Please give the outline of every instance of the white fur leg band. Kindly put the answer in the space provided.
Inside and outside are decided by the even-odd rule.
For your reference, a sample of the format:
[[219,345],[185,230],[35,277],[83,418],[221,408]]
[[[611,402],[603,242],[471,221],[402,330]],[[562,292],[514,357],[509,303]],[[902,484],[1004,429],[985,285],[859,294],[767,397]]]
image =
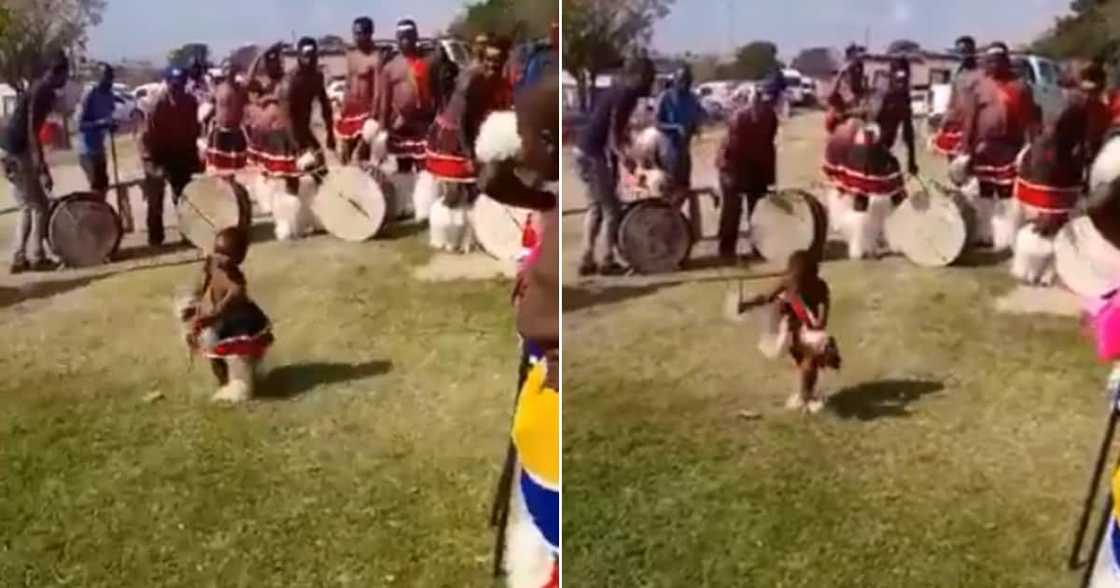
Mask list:
[[518,132],[516,114],[511,111],[498,111],[490,114],[481,125],[476,143],[476,158],[483,163],[489,163],[513,159],[519,156],[521,149],[521,138]]
[[367,119],[364,123],[361,130],[361,134],[364,141],[369,144],[372,145],[381,131],[381,127],[379,123],[372,119]]

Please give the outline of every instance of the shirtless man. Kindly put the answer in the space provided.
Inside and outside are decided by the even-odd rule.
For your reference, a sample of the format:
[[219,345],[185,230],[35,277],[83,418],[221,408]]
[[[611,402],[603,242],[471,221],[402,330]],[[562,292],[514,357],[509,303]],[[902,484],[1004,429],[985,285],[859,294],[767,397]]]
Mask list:
[[962,62],[952,81],[948,107],[943,120],[933,142],[933,149],[948,157],[956,155],[959,150],[965,113],[964,108],[967,103],[967,97],[972,91],[974,85],[981,75],[977,61],[975,40],[969,36],[962,36],[955,43],[956,52],[962,57]]
[[1051,236],[1065,221],[1080,197],[1086,173],[1102,142],[1108,117],[1107,107],[1102,99],[1106,75],[1100,64],[1090,64],[1079,72],[1078,87],[1068,93],[1065,106],[1057,118],[1042,130],[1027,151],[1015,182],[1014,194],[1029,216],[1035,218],[1040,234]]
[[[302,154],[313,154],[316,160],[315,167],[311,169],[313,177],[320,182],[325,174],[325,162],[322,146],[311,130],[312,109],[314,102],[319,101],[322,121],[334,121],[331,103],[326,91],[325,77],[319,68],[317,42],[311,37],[302,37],[297,44],[298,57],[296,69],[289,73],[285,81],[286,91],[281,93],[281,105],[287,112],[291,132],[297,151]],[[337,147],[333,125],[326,124],[326,149],[333,150]]]
[[828,112],[826,119],[826,128],[830,133],[851,116],[860,114],[867,92],[864,76],[863,56],[864,48],[855,45],[847,47],[846,54],[847,63],[839,74],[827,98]]
[[349,164],[357,149],[357,161],[362,162],[369,161],[371,154],[370,144],[363,136],[363,128],[371,118],[376,98],[377,80],[381,65],[381,55],[373,43],[374,23],[369,17],[360,17],[354,20],[353,29],[354,47],[347,52],[347,88],[343,101],[342,109],[335,124],[335,131],[341,142],[339,155],[343,164]]
[[246,109],[250,130],[250,158],[260,166],[264,177],[275,177],[298,176],[294,151],[288,147],[290,140],[280,109],[279,92],[284,76],[281,54],[282,42],[273,45],[255,59],[249,70],[247,88],[250,99]]
[[207,138],[206,161],[210,172],[219,175],[232,176],[246,167],[248,158],[249,141],[245,126],[245,114],[249,99],[247,89],[238,82],[236,68],[231,64],[225,69],[223,79],[213,91],[214,114]]
[[[311,131],[311,110],[314,100],[320,102],[323,121],[333,120],[330,102],[326,94],[324,77],[318,68],[317,42],[305,36],[297,42],[298,67],[285,76],[279,62],[279,44],[273,46],[264,56],[268,79],[256,86],[259,95],[256,139],[258,154],[266,176],[285,178],[287,193],[298,195],[299,177],[308,172],[320,183],[325,172],[325,161],[320,143]],[[327,125],[327,149],[335,149],[334,125]],[[259,61],[250,73],[254,79]],[[277,79],[277,71],[283,77]]]
[[967,99],[961,149],[980,185],[980,197],[977,203],[980,220],[978,240],[982,243],[991,242],[1000,249],[1008,247],[1013,236],[1003,229],[1009,229],[1006,220],[994,215],[997,200],[1005,201],[1011,198],[1016,175],[1016,158],[1035,131],[1040,118],[1040,111],[1033,98],[1031,90],[1012,70],[1007,44],[996,42],[987,49],[984,62],[985,73],[975,84]]
[[892,149],[897,139],[900,128],[908,157],[908,171],[912,176],[919,173],[916,156],[910,81],[910,64],[906,57],[896,57],[891,63],[889,72],[890,76],[888,87],[876,98],[879,102],[875,119],[881,130],[880,142],[888,151]]
[[412,173],[419,161],[423,159],[426,148],[425,137],[434,118],[435,110],[430,65],[427,59],[420,54],[418,43],[419,37],[415,22],[405,18],[397,24],[397,39],[400,52],[383,66],[378,95],[379,106],[375,115],[382,127],[388,130],[388,153],[396,158],[399,172]]
[[[475,169],[474,162],[475,142],[482,124],[490,113],[496,110],[504,110],[512,107],[512,90],[503,72],[509,49],[509,42],[499,38],[492,38],[485,49],[483,60],[480,65],[472,67],[459,77],[457,85],[448,105],[435,120],[428,137],[425,164],[427,171],[441,181],[463,184],[472,184],[475,180]],[[446,205],[454,206],[459,202],[445,202]]]

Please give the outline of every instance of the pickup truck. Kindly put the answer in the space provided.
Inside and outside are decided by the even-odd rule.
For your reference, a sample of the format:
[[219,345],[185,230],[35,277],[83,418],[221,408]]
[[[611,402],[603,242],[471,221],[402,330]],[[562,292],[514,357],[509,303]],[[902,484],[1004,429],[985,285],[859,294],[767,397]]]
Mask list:
[[[1012,66],[1019,76],[1030,86],[1035,101],[1042,111],[1044,123],[1053,122],[1060,113],[1065,104],[1065,92],[1060,81],[1061,72],[1059,66],[1051,60],[1040,56],[1025,54],[1014,54],[1012,58]],[[928,107],[930,114],[930,124],[934,128],[939,124],[948,107],[950,92],[950,83],[937,83],[930,86]]]
[[1032,88],[1033,96],[1036,103],[1041,108],[1044,122],[1053,122],[1060,113],[1065,104],[1064,90],[1061,85],[1061,69],[1056,63],[1044,57],[1026,54],[1014,54],[1012,58],[1012,66],[1023,80]]

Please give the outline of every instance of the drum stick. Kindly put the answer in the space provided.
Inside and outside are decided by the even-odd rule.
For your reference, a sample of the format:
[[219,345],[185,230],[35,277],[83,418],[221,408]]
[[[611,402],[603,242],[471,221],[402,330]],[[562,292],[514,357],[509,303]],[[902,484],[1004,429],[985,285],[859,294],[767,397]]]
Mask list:
[[1075,531],[1074,540],[1068,561],[1069,568],[1074,569],[1078,566],[1081,552],[1093,505],[1096,498],[1106,461],[1114,436],[1117,423],[1120,417],[1116,404],[1116,391],[1113,389],[1109,416],[1104,434],[1101,441],[1090,482]]
[[1080,585],[1081,588],[1088,588],[1092,579],[1098,553],[1103,542],[1105,532],[1106,532],[1112,509],[1112,500],[1110,495],[1105,502],[1105,503],[1096,532],[1090,558],[1083,573]]

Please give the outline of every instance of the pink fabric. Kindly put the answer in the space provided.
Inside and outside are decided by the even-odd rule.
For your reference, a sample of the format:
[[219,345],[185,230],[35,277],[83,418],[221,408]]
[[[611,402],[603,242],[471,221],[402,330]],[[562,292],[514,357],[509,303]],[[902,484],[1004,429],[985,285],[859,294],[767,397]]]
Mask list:
[[1084,301],[1088,324],[1096,343],[1097,356],[1101,361],[1108,362],[1120,361],[1120,300],[1114,295],[1106,300],[1095,300],[1089,299]]

